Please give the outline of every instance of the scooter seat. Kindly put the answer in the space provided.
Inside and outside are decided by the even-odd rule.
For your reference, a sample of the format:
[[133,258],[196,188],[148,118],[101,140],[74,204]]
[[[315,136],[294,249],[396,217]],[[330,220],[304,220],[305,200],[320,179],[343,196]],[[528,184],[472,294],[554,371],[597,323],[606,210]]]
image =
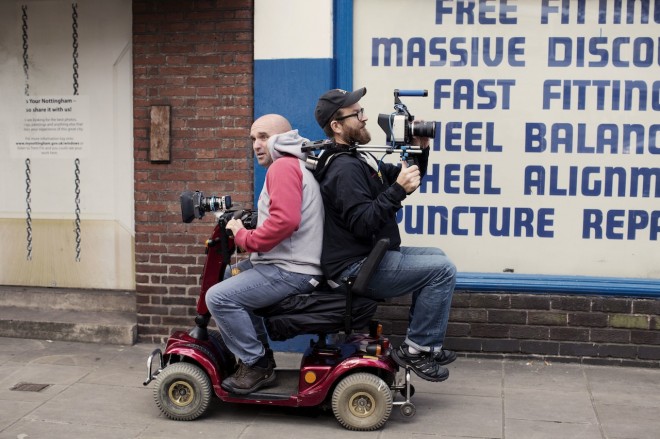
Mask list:
[[383,238],[378,241],[365,259],[356,276],[341,280],[338,287],[332,290],[321,289],[308,294],[293,295],[271,306],[256,310],[254,313],[265,318],[265,324],[269,335],[272,340],[279,341],[285,340],[301,334],[326,334],[366,328],[376,311],[378,303],[376,300],[360,295],[366,292],[368,283],[379,265],[389,246],[389,239]]
[[[345,329],[346,295],[342,287],[335,290],[321,290],[306,294],[293,295],[271,306],[256,310],[255,314],[264,317],[266,327],[270,338],[275,341],[283,341],[301,334],[336,333]],[[352,300],[352,310],[351,329],[357,330],[367,327],[377,309],[378,301],[362,296],[354,296]]]

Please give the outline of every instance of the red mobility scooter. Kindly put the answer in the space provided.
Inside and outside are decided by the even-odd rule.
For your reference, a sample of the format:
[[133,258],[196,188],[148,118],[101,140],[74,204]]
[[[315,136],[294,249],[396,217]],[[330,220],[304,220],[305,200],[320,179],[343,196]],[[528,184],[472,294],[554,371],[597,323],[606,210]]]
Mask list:
[[[144,386],[155,380],[153,397],[160,410],[169,418],[176,420],[194,420],[206,412],[214,395],[224,402],[296,407],[318,406],[331,409],[340,424],[350,430],[374,430],[384,426],[394,406],[399,406],[402,414],[407,417],[415,415],[415,406],[409,401],[414,393],[410,368],[397,375],[399,368],[389,357],[390,341],[380,335],[380,324],[371,320],[378,303],[361,295],[388,247],[387,240],[379,242],[366,260],[357,276],[349,279],[337,289],[292,296],[279,303],[255,313],[264,317],[270,339],[275,341],[288,339],[301,334],[310,334],[310,344],[301,358],[299,370],[277,369],[277,380],[275,385],[247,395],[232,394],[221,388],[222,381],[237,369],[236,360],[224,343],[219,332],[208,328],[210,314],[205,303],[205,293],[213,285],[221,281],[235,246],[224,227],[231,218],[240,217],[247,227],[256,227],[256,212],[232,209],[230,197],[206,197],[200,192],[187,191],[180,196],[183,222],[202,218],[206,212],[213,212],[217,219],[212,236],[207,242],[207,257],[202,275],[200,296],[197,303],[196,325],[188,331],[176,331],[169,337],[164,351],[156,348],[147,361],[148,375]],[[368,327],[368,333],[352,333]]]

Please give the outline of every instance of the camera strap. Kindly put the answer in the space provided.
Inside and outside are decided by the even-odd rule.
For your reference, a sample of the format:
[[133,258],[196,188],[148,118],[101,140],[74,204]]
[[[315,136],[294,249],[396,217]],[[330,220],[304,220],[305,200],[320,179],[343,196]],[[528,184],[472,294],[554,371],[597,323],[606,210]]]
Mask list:
[[352,154],[352,152],[348,150],[335,148],[337,149],[328,149],[323,151],[320,155],[314,171],[316,175],[323,169],[327,167],[331,163],[333,159],[341,155],[346,154]]
[[363,161],[376,172],[379,172],[379,168],[378,163],[373,155],[367,152],[359,152],[359,156],[362,161]]
[[360,152],[353,150],[340,150],[330,151],[326,150],[321,155],[318,163],[314,172],[318,176],[320,171],[330,165],[334,158],[344,154],[349,154],[353,155],[358,159],[366,164],[373,170],[375,175],[379,178],[380,182],[383,183],[383,179],[379,167],[379,165],[375,157],[371,154],[367,152]]
[[379,172],[379,168],[378,163],[375,157],[371,154],[367,152],[360,152],[353,150],[337,150],[327,150],[321,154],[319,164],[323,167],[329,166],[332,160],[337,157],[344,154],[354,154],[358,158],[365,163],[376,172]]

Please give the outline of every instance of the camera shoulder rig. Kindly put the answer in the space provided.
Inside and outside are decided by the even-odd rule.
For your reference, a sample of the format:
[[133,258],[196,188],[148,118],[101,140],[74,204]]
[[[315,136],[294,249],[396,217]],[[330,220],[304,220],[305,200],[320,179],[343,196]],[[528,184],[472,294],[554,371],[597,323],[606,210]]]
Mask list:
[[420,154],[423,152],[420,146],[404,145],[393,146],[381,145],[360,145],[356,143],[352,145],[346,145],[343,147],[337,147],[335,141],[328,139],[313,141],[303,143],[300,151],[309,153],[306,162],[307,168],[314,171],[322,159],[326,154],[331,155],[338,153],[345,153],[364,152],[388,154],[399,153],[402,160],[408,160],[409,154]]

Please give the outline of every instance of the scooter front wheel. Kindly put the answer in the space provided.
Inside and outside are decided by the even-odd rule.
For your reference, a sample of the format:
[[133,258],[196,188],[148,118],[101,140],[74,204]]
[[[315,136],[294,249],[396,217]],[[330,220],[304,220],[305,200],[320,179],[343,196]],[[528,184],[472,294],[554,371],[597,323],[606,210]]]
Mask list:
[[350,375],[340,381],[333,392],[332,401],[332,407],[334,415],[341,425],[350,430],[366,431],[378,429],[383,426],[390,416],[393,404],[391,391],[385,382],[380,378],[372,374],[363,372]]
[[175,363],[164,368],[157,376],[153,396],[160,409],[169,419],[187,421],[194,420],[203,414],[208,408],[212,395],[212,387],[208,376],[196,365],[189,363]]

